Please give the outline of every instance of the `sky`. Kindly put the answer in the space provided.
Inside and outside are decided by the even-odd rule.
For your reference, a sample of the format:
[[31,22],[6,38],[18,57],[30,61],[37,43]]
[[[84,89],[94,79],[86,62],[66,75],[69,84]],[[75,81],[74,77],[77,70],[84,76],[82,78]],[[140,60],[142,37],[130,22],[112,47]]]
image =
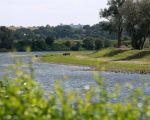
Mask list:
[[38,26],[45,25],[50,24],[48,25],[55,26],[61,24],[59,23],[66,24],[88,24],[92,25],[98,23],[100,20],[99,15],[99,11],[104,8],[106,7],[107,1],[108,0],[0,0],[0,26],[27,26]]

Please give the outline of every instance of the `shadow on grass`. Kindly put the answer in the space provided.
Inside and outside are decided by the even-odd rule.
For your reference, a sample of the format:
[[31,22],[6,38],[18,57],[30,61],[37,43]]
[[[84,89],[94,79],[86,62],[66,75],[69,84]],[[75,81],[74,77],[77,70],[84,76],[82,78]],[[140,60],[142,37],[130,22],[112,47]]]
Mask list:
[[127,60],[138,59],[143,58],[147,56],[150,56],[150,51],[142,51],[140,52],[135,54],[122,59],[118,59],[121,60]]
[[86,53],[85,55],[91,55],[96,53],[100,51],[94,51],[90,53]]
[[129,51],[127,50],[112,50],[111,52],[107,53],[104,55],[102,56],[98,56],[94,58],[105,57],[112,57],[118,54],[123,53]]
[[114,50],[109,53],[104,55],[104,57],[112,57],[118,54],[126,52],[128,50]]

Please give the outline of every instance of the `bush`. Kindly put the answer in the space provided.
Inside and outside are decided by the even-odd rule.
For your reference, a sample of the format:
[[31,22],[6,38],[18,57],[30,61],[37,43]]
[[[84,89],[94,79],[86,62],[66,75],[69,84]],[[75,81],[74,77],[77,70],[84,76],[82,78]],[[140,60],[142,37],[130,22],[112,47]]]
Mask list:
[[64,44],[68,47],[71,47],[71,43],[68,39]]
[[112,44],[110,40],[106,39],[104,41],[104,48],[107,48],[113,46],[110,44]]
[[80,47],[81,47],[81,43],[80,42],[76,42],[78,43],[74,43],[76,44],[72,46],[71,49],[71,50],[75,51],[79,51]]
[[40,41],[36,41],[32,43],[32,49],[37,51],[40,50],[38,51],[45,50],[47,49],[47,45],[44,40],[38,40]]
[[54,43],[54,38],[52,37],[47,37],[45,41],[47,45],[51,45],[50,46]]
[[96,40],[95,43],[95,50],[99,50],[99,49],[103,48],[103,41],[101,40]]
[[[143,95],[142,91],[138,88],[124,102],[112,102],[111,100],[118,98],[120,94],[119,91],[119,86],[114,86],[110,94],[107,90],[107,86],[100,80],[98,76],[95,75],[95,78],[98,85],[96,88],[94,87],[85,86],[84,94],[80,94],[75,91],[71,92],[71,91],[67,92],[61,88],[61,84],[57,83],[55,85],[55,89],[53,93],[49,94],[37,87],[36,83],[33,79],[33,74],[27,74],[18,66],[22,65],[18,63],[12,68],[16,71],[15,74],[16,78],[12,80],[8,79],[8,82],[4,81],[0,86],[0,116],[1,120],[50,120],[48,119],[57,120],[114,120],[150,120],[150,103],[149,96]],[[126,87],[130,90],[130,85]],[[32,67],[28,67],[31,69],[28,69],[32,71]]]
[[94,38],[85,38],[83,41],[83,47],[88,50],[94,50],[95,46],[95,42]]

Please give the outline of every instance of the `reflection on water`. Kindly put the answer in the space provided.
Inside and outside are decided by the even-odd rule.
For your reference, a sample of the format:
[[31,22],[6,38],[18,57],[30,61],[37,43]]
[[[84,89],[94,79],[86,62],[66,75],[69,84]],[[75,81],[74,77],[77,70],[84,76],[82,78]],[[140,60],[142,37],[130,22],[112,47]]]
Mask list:
[[[63,79],[63,85],[66,90],[79,89],[84,89],[88,87],[89,86],[97,86],[97,85],[93,77],[93,72],[89,71],[89,67],[83,67],[58,64],[54,64],[39,62],[36,61],[32,63],[35,71],[35,78],[38,84],[39,84],[45,88],[46,90],[51,91],[53,90],[54,85],[56,81],[62,81]],[[109,91],[111,91],[116,83],[121,85],[121,92],[122,96],[125,96],[128,92],[129,94],[130,90],[123,87],[127,82],[132,83],[132,89],[139,86],[142,87],[145,92],[145,93],[150,94],[150,75],[133,74],[123,73],[103,72],[98,72],[97,70],[97,72],[101,77],[104,82],[108,84],[109,88]],[[15,64],[14,63],[15,60],[11,57],[10,53],[0,53],[0,76],[2,77],[3,72],[2,71],[5,67],[11,64]],[[28,62],[31,60],[31,56],[45,54],[45,52],[34,52],[29,55],[26,54],[28,53],[17,53],[17,55],[20,59],[21,61]],[[148,84],[146,88],[144,84]]]

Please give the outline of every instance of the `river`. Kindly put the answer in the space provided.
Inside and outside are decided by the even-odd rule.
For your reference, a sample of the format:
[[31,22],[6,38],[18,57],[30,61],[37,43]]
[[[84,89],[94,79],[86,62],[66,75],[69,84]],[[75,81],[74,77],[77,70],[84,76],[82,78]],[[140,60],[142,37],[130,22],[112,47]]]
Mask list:
[[[97,86],[97,85],[93,77],[93,71],[90,71],[89,67],[76,66],[70,65],[57,64],[47,63],[37,61],[33,61],[33,66],[35,73],[35,79],[38,84],[39,84],[48,91],[52,91],[55,83],[57,81],[63,81],[64,88],[67,90],[80,89],[86,89],[90,87],[91,86]],[[146,94],[150,94],[150,74],[144,75],[139,74],[135,73],[134,74],[124,73],[106,72],[94,71],[101,76],[101,79],[107,83],[109,87],[109,89],[113,89],[113,88],[115,84],[119,84],[121,87],[121,92],[122,96],[124,96],[130,92],[132,90],[126,89],[123,87],[127,82],[132,84],[132,89],[134,89],[136,87],[142,87],[144,91]],[[15,59],[11,56],[13,55],[9,53],[0,53],[0,79],[2,79],[3,71],[4,68],[9,65],[14,64]],[[31,57],[38,55],[46,54],[48,52],[31,52],[30,55],[25,52],[20,52],[15,55],[21,59],[21,61],[26,62],[30,61]],[[145,85],[146,83],[146,87]]]

